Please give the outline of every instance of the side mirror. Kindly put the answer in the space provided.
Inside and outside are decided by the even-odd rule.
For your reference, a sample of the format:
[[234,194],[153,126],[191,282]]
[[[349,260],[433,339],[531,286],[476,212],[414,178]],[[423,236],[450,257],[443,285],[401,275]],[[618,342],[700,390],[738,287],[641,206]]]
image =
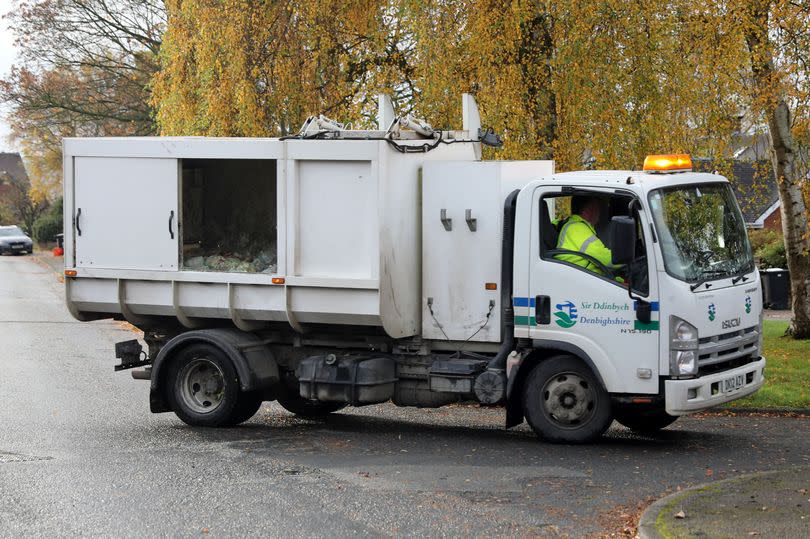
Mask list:
[[612,255],[612,263],[615,265],[623,265],[631,263],[635,257],[636,234],[636,223],[631,217],[623,216],[614,216],[611,221],[610,230],[610,243]]

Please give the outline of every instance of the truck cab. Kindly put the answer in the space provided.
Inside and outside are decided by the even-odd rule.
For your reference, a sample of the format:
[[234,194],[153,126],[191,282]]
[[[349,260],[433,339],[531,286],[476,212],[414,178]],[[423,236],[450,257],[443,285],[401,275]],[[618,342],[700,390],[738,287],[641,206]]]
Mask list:
[[[589,171],[558,174],[532,182],[520,191],[515,211],[514,294],[515,337],[526,344],[527,352],[511,358],[508,367],[510,396],[527,390],[527,374],[540,355],[542,361],[552,354],[585,362],[610,397],[613,416],[632,427],[653,430],[683,414],[705,409],[753,393],[762,385],[765,361],[761,356],[761,287],[742,218],[729,182],[720,175],[692,172],[688,161],[673,169],[648,163],[644,171]],[[559,258],[554,211],[567,206],[573,196],[593,196],[603,200],[604,211],[594,229],[623,264],[619,269],[604,268],[599,272]],[[549,382],[533,397],[542,400],[541,417],[532,419],[549,429],[574,428],[598,413],[599,397],[586,378],[573,373],[565,381]],[[524,410],[510,406],[510,422],[518,422]],[[657,156],[657,160],[674,160],[676,156]]]

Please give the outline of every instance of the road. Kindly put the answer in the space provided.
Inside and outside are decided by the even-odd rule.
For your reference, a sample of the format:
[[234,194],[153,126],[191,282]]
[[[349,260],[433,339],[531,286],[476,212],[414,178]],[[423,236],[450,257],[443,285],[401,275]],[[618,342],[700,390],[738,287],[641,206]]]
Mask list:
[[269,402],[244,426],[230,430],[190,429],[171,414],[152,415],[147,408],[148,384],[114,372],[113,343],[134,337],[125,325],[110,321],[79,323],[70,318],[62,302],[62,287],[52,272],[26,257],[0,257],[0,396],[0,536],[119,536],[226,537],[257,535],[272,537],[417,536],[600,536],[615,532],[641,502],[681,487],[755,471],[810,464],[810,419],[711,416],[683,418],[656,438],[637,438],[616,424],[599,444],[581,447],[551,445],[538,442],[525,425],[505,432],[500,410],[461,406],[434,410],[398,409],[388,404],[347,410],[321,422],[299,420]]

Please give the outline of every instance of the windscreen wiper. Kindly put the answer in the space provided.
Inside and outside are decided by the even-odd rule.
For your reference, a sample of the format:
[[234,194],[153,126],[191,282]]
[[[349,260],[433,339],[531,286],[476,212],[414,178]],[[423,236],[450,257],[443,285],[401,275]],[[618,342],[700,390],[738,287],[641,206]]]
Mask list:
[[[701,278],[694,284],[690,285],[690,290],[694,292],[697,288],[705,284],[719,274],[723,274],[726,272],[722,270],[713,270],[711,271],[703,272]],[[707,288],[711,286],[711,284],[707,284]]]
[[741,280],[744,282],[748,280],[748,277],[745,275],[753,269],[753,268],[749,266],[742,270],[732,278],[732,284],[735,285]]

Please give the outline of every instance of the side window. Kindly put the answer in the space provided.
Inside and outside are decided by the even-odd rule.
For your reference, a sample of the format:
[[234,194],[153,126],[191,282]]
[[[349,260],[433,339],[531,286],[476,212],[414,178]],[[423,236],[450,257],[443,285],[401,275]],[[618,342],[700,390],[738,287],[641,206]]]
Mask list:
[[542,259],[567,265],[577,270],[625,287],[630,283],[634,291],[646,296],[649,292],[649,281],[647,273],[646,249],[637,211],[633,210],[632,217],[636,220],[638,233],[635,249],[636,262],[625,267],[612,264],[610,237],[611,219],[615,216],[627,216],[632,197],[628,195],[584,192],[571,195],[552,194],[540,199],[540,251]]

